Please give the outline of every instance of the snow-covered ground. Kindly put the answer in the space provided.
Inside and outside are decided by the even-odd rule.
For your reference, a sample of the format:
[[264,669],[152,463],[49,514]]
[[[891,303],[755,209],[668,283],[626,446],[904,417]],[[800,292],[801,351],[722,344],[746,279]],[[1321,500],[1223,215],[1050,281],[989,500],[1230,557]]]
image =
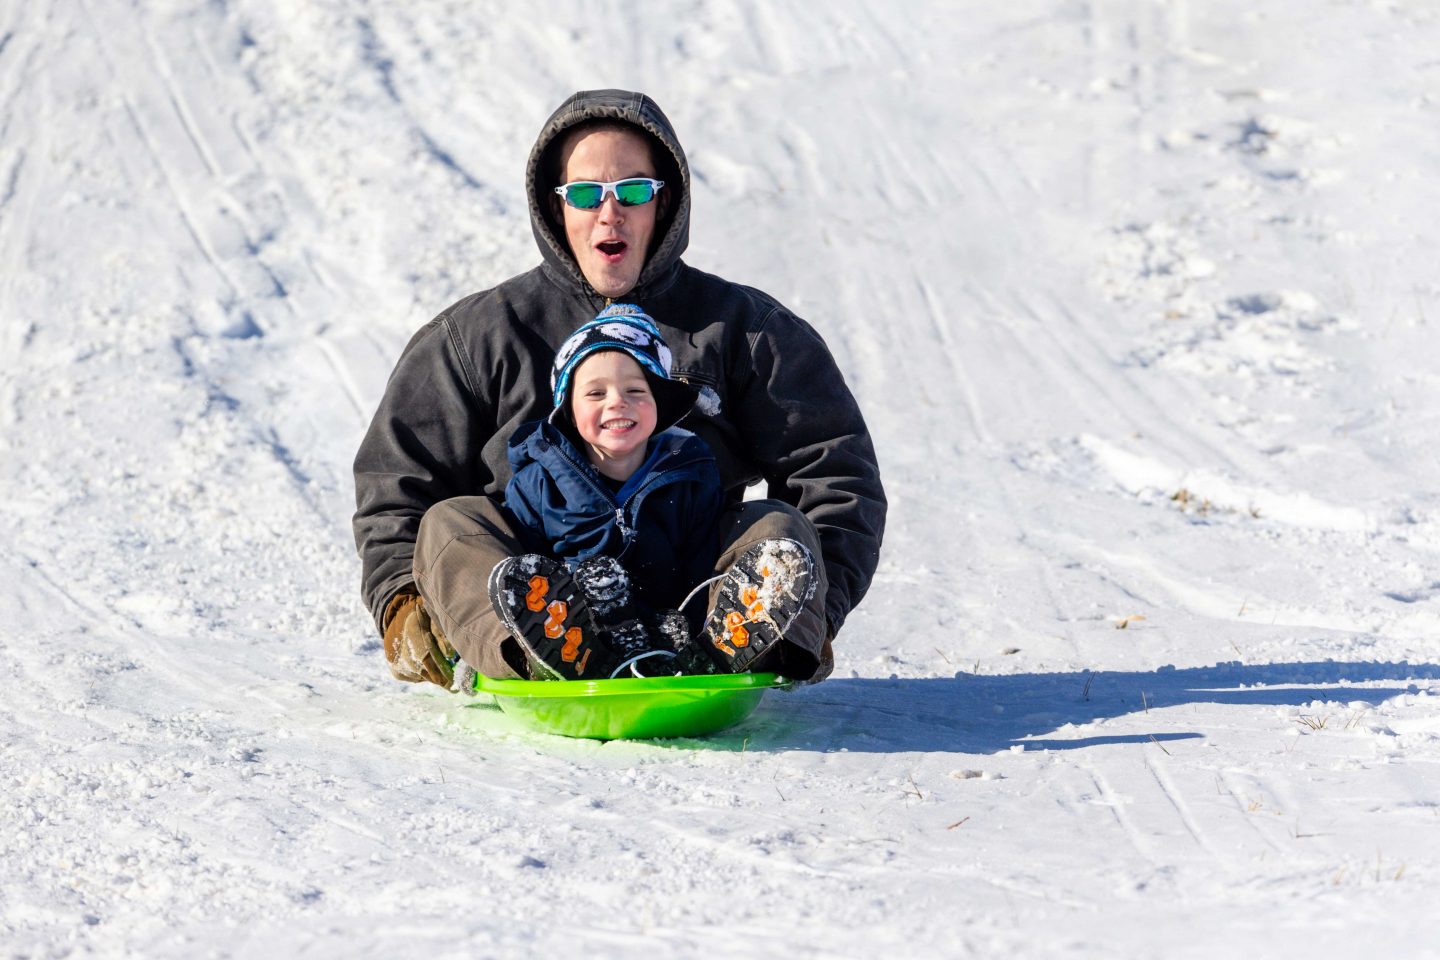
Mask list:
[[[0,950],[8,957],[318,957],[631,955],[1120,957],[1440,956],[1440,97],[1440,9],[1425,0],[802,3],[726,0],[649,4],[196,0],[19,0],[0,5]],[[834,680],[766,701],[745,724],[703,741],[594,743],[524,733],[488,704],[391,682],[358,594],[349,461],[406,338],[444,304],[535,264],[520,175],[539,123],[566,94],[601,85],[649,91],[677,124],[696,172],[692,264],[773,292],[823,331],[868,412],[893,506],[880,575],[839,640]]]

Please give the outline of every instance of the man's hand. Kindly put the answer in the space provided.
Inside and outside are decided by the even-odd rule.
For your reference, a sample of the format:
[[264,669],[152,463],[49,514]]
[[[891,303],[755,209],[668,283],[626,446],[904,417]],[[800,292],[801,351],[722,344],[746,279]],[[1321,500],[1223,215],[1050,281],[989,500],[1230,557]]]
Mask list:
[[834,672],[834,659],[832,639],[826,637],[819,658],[819,664],[815,673],[806,683],[818,683],[826,679]]
[[425,609],[422,598],[418,594],[402,592],[392,599],[387,607],[383,646],[390,670],[397,679],[407,682],[430,682],[449,689],[453,678],[455,651]]

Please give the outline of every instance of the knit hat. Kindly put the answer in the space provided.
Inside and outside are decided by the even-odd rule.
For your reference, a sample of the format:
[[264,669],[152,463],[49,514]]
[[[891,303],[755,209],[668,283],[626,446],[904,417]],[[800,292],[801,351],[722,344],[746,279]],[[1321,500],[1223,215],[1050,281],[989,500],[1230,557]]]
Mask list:
[[566,401],[574,373],[587,356],[605,350],[619,350],[629,355],[640,365],[655,397],[657,410],[656,433],[671,427],[688,413],[697,399],[697,391],[687,384],[671,378],[671,353],[653,320],[635,305],[618,303],[603,309],[595,319],[581,326],[562,345],[556,355],[551,374],[552,401],[557,412],[570,416]]

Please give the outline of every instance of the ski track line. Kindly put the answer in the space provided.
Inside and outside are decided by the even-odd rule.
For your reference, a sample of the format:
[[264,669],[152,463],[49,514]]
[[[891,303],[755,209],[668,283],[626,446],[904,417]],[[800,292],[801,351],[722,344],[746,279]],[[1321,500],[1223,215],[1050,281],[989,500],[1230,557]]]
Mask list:
[[1250,831],[1262,841],[1270,851],[1282,852],[1282,848],[1268,832],[1260,827],[1253,815],[1252,804],[1260,802],[1243,795],[1238,788],[1230,771],[1221,771],[1218,775],[1227,795],[1233,800],[1235,808]]
[[[103,616],[45,571],[40,564],[22,553],[5,562],[13,571],[6,581],[17,586],[27,583],[36,594],[52,596],[55,610],[70,612],[70,626],[82,629],[88,645],[72,644],[69,652],[81,656],[106,655],[111,664],[128,661],[129,647],[110,649],[109,639],[117,633],[108,617]],[[134,715],[129,710],[97,698],[97,690],[106,680],[105,672],[88,665],[81,668],[85,675],[75,677],[75,684],[84,687],[84,698],[79,701],[78,714],[86,726],[97,727],[122,735]],[[33,682],[25,686],[30,696],[44,699],[60,714],[73,715],[68,708],[74,706],[75,692],[66,689],[66,683],[46,669],[32,673]],[[55,741],[53,724],[44,723],[45,711],[26,719],[16,712],[14,719],[35,730],[44,739]],[[23,662],[18,657],[15,662],[23,668]],[[74,745],[66,741],[66,748]]]
[[1224,865],[1229,862],[1212,844],[1205,829],[1201,826],[1169,773],[1162,768],[1163,761],[1156,757],[1152,751],[1146,750],[1143,755],[1147,770],[1163,796],[1175,811],[1178,818],[1194,842],[1218,863]]
[[[174,208],[194,244],[228,291],[231,308],[238,305],[248,297],[210,241],[196,214],[195,204],[190,196],[190,185],[165,158],[154,133],[144,119],[140,104],[148,101],[136,101],[132,85],[119,82],[120,71],[107,34],[90,9],[90,0],[79,0],[87,13],[88,24],[101,52],[113,88],[121,91],[121,101],[149,159],[164,181],[168,192],[174,199]],[[219,181],[218,168],[206,141],[199,133],[168,73],[152,62],[147,65],[148,76],[157,77],[163,91],[163,96],[176,120],[184,141],[191,144],[199,161],[213,180]],[[245,245],[258,267],[270,280],[285,308],[293,314],[294,309],[274,271],[259,258],[253,239],[245,235]],[[145,43],[153,48],[154,42],[148,27],[140,27]]]
[[[703,826],[690,827],[681,822],[682,818],[662,817],[654,820],[649,824],[684,844],[707,850],[729,869],[751,867],[768,877],[778,870],[795,878],[834,882],[853,888],[857,881],[842,869],[816,866],[799,859],[797,851],[787,848],[783,857],[777,856],[776,851],[760,849],[749,843],[738,843],[735,833],[716,837]],[[767,814],[770,818],[765,825],[781,833],[806,834],[823,846],[826,840],[814,831],[796,829],[795,825],[772,814]],[[760,832],[758,823],[752,818],[747,824],[748,833]],[[846,869],[854,866],[854,862],[848,861],[843,864]]]
[[[301,502],[321,523],[322,530],[333,523],[333,514],[326,509],[322,499],[326,493],[303,468],[281,439],[275,424],[258,414],[237,412],[247,410],[247,406],[227,391],[217,376],[190,352],[181,340],[176,340],[173,345],[193,377],[201,383],[208,397],[219,400],[223,406],[234,412],[236,426],[228,430],[234,437],[248,437],[254,445],[266,451],[284,470]],[[192,319],[190,330],[193,336],[204,340],[206,335],[197,328]]]
[[148,21],[141,14],[138,18],[141,35],[150,53],[150,62],[154,75],[158,76],[164,89],[166,98],[179,122],[181,129],[201,160],[212,179],[218,181],[221,175],[221,169],[207,141],[199,132],[186,100],[177,87],[170,64],[163,51],[156,43]]
[[[191,42],[190,49],[198,52],[211,89],[220,88],[227,74],[222,71],[207,36],[198,25],[191,25],[190,30]],[[248,134],[244,131],[239,112],[228,113],[228,125],[243,153],[246,161],[245,166],[265,174],[265,182],[272,182],[269,170]],[[222,98],[217,97],[215,102],[222,102]]]
[[[1183,127],[1187,118],[1177,105],[1193,94],[1183,80],[1188,76],[1183,55],[1188,35],[1185,21],[1188,14],[1182,6],[1137,6],[1127,5],[1122,19],[1133,66],[1130,87],[1136,114],[1136,136],[1148,142],[1160,142],[1166,132]],[[1204,450],[1207,463],[1228,464],[1231,470],[1258,479],[1266,487],[1275,486],[1276,464],[1224,424],[1217,423],[1182,431],[1184,437]],[[1149,403],[1144,409],[1161,411],[1171,407],[1184,410],[1207,409],[1214,401],[1214,395],[1205,384],[1171,376],[1166,381],[1181,390],[1176,404]],[[1167,166],[1165,151],[1147,154],[1145,164],[1158,170]],[[1140,399],[1146,396],[1138,380],[1127,378]],[[1078,324],[1089,327],[1088,318],[1074,318]],[[1093,332],[1088,333],[1090,341],[1098,342]],[[1216,428],[1224,431],[1217,439]],[[1150,439],[1161,439],[1152,432]]]
[[[126,93],[122,98],[129,116],[152,162],[160,172],[175,203],[176,209],[197,247],[228,288],[236,304],[243,298],[239,287],[200,228],[185,189],[180,186],[175,173],[162,158],[153,135],[142,119],[134,101]],[[221,172],[206,138],[202,136],[148,27],[142,27],[142,33],[158,67],[152,66],[152,75],[158,75],[187,141],[191,143],[212,179],[219,180]],[[281,441],[271,425],[251,422],[252,435],[285,468],[302,500],[319,519],[328,521],[329,515],[310,488],[310,478]],[[274,270],[265,263],[252,237],[253,224],[243,232],[246,249],[262,272],[268,277],[278,298],[293,317],[296,310]],[[341,388],[363,420],[364,412],[353,386],[342,379]],[[97,28],[95,32],[112,78],[117,75],[114,59]],[[225,395],[217,380],[207,372],[205,379],[209,390]],[[193,370],[205,369],[193,358],[187,358]],[[239,211],[245,209],[243,204],[236,204]]]
[[[267,230],[257,225],[248,205],[232,196],[227,188],[224,195],[230,200],[242,227],[247,252],[270,281],[277,297],[293,318],[300,319],[300,312],[276,271],[262,255],[262,247],[271,234],[278,232],[278,228]],[[240,114],[232,110],[228,115],[227,129],[247,162],[241,166],[255,172],[262,191],[267,187],[272,187],[283,214],[282,223],[287,226],[294,222],[293,204],[286,190],[281,186],[244,128]],[[219,88],[223,76],[206,36],[202,34],[198,26],[192,26],[190,32],[194,49],[199,49],[209,88]],[[243,171],[228,175],[222,170],[216,175],[222,183],[229,183],[243,178]],[[195,139],[210,153],[208,138],[201,136],[192,120],[186,120],[195,131]],[[312,267],[312,273],[327,291],[333,292],[333,286]],[[308,266],[312,263],[312,254],[307,248],[301,255]],[[218,103],[222,98],[217,94],[215,98]]]
[[363,429],[369,423],[369,412],[366,405],[362,400],[354,378],[338,347],[323,332],[314,337],[314,342],[331,368],[344,396],[348,402],[356,423]]
[[1126,809],[1132,801],[1119,795],[1111,788],[1107,779],[1095,767],[1084,763],[1083,768],[1093,783],[1099,796],[1103,799],[1128,843],[1141,857],[1154,867],[1161,867],[1167,865],[1165,861],[1158,857],[1150,837],[1143,834],[1133,821]]
[[964,879],[977,879],[989,886],[1008,894],[1017,894],[1042,903],[1051,903],[1078,910],[1092,911],[1096,909],[1097,903],[1075,899],[1046,887],[1043,882],[1032,878],[1022,878],[1032,880],[1033,885],[1024,883],[1019,875],[1014,875],[1007,877],[991,874],[987,874],[977,877],[965,876]]
[[[7,172],[0,171],[0,224],[4,224],[6,220],[6,211],[17,195],[17,187],[20,175],[24,167],[27,157],[26,151],[22,147],[14,150],[14,157]],[[0,138],[3,138],[3,131],[0,131]]]
[[[1032,545],[1029,530],[1017,518],[1028,516],[1021,508],[1021,498],[1014,492],[1015,478],[1013,469],[1002,469],[988,474],[993,493],[1000,498],[1002,508],[994,515],[1004,518],[1003,522],[1008,529],[1008,541],[1026,551],[1031,557],[1032,584],[1039,586],[1056,620],[1060,620],[1064,611],[1054,587],[1054,558],[1048,554],[1043,546]],[[982,443],[993,446],[999,443],[986,423],[981,400],[959,351],[951,350],[946,352],[957,380],[967,399],[967,411]],[[999,329],[1004,336],[1022,350],[1029,341],[1008,325],[1002,325]],[[1079,645],[1073,634],[1073,625],[1066,623],[1065,639],[1070,645],[1072,654],[1079,655]],[[921,289],[934,315],[939,316],[938,306],[929,304],[933,292],[922,282]]]
[[[175,209],[185,230],[189,233],[196,248],[228,290],[231,302],[237,302],[240,298],[239,288],[203,235],[187,202],[168,167],[160,158],[160,153],[148,129],[141,119],[129,94],[122,94],[121,98],[128,116],[150,160],[160,173],[166,184],[166,189],[175,200]],[[107,57],[107,64],[113,80],[117,75],[113,62]]]
[[362,61],[375,76],[381,88],[401,115],[400,122],[407,128],[429,158],[457,178],[464,189],[474,191],[486,202],[488,214],[500,217],[506,213],[504,204],[494,190],[472,172],[432,134],[422,118],[396,84],[395,75],[399,72],[397,59],[384,46],[373,22],[362,18],[353,24],[359,32],[360,53]]
[[[1115,377],[1109,378],[1120,385],[1114,392],[1123,394],[1124,404],[1112,394],[1108,397],[1117,409],[1144,410],[1150,414],[1149,423],[1139,431],[1146,441],[1167,452],[1172,462],[1188,465],[1204,464],[1206,469],[1222,474],[1244,477],[1246,483],[1268,489],[1277,486],[1272,458],[1256,457],[1248,442],[1237,442],[1233,431],[1225,430],[1219,442],[1211,437],[1215,424],[1196,425],[1185,423],[1168,414],[1168,410],[1189,411],[1207,408],[1214,400],[1210,393],[1181,378],[1167,377],[1154,383],[1168,388],[1164,397],[1147,388],[1143,372],[1114,364]],[[1093,349],[1103,352],[1101,335],[1095,331],[1093,317],[1072,311],[1060,300],[1052,300],[1054,307]],[[1171,438],[1182,438],[1191,447],[1187,453],[1177,449]],[[1237,455],[1244,456],[1243,468]]]
[[[34,214],[36,190],[20,191],[22,173],[31,152],[41,157],[49,155],[52,140],[48,124],[29,122],[25,126],[36,135],[24,145],[12,144],[8,133],[12,119],[18,115],[33,113],[33,108],[27,109],[27,101],[37,95],[31,92],[44,85],[44,94],[50,93],[43,74],[35,72],[33,65],[41,49],[37,43],[16,51],[6,78],[14,80],[6,84],[0,109],[0,146],[13,150],[14,158],[5,177],[4,198],[0,202],[0,248],[6,268],[0,276],[0,290],[7,290],[26,272],[24,246]],[[28,164],[34,178],[43,176],[43,168]],[[14,40],[7,42],[7,48],[13,44]],[[17,10],[26,6],[18,3]],[[7,315],[15,315],[10,308]]]
[[[1313,833],[1313,820],[1307,822],[1298,798],[1293,793],[1287,778],[1278,779],[1273,775],[1263,776],[1257,771],[1247,771],[1243,774],[1252,781],[1253,791],[1235,789],[1233,772],[1226,772],[1226,786],[1242,805],[1252,825],[1271,849],[1281,854],[1283,865],[1293,869],[1305,869],[1304,864],[1322,860],[1329,861],[1342,854],[1328,841],[1329,833]],[[1271,834],[1280,831],[1285,842],[1277,842]],[[1268,822],[1275,826],[1268,832],[1259,825]],[[1295,845],[1301,839],[1308,844],[1303,850]],[[1297,747],[1295,754],[1302,753]],[[1258,796],[1248,797],[1253,792]]]
[[[1171,460],[1185,463],[1200,460],[1209,463],[1231,463],[1230,458],[1196,435],[1194,428],[1162,413],[1171,407],[1190,409],[1190,403],[1166,404],[1147,394],[1108,354],[1086,320],[1053,295],[1043,295],[1051,310],[1042,310],[1022,294],[1017,296],[1025,311],[1052,346],[1050,350],[1032,349],[1032,356],[1069,359],[1060,369],[1071,371],[1087,388],[1072,395],[1103,398],[1115,421],[1129,424],[1129,433],[1138,434],[1168,453]],[[1183,452],[1175,447],[1175,438],[1182,438],[1189,444],[1204,447],[1205,457]],[[1147,411],[1144,422],[1137,418],[1138,411]],[[1075,336],[1062,336],[1061,327]],[[1060,319],[1065,323],[1048,322],[1048,318]]]
[[[30,80],[31,66],[40,49],[37,44],[24,48],[24,54],[6,61],[4,55],[17,33],[12,30],[0,38],[0,67],[5,72],[0,81],[0,145],[11,146],[11,139],[8,134],[12,119]],[[0,223],[5,223],[5,209],[15,197],[18,173],[27,154],[26,147],[17,144],[12,147],[16,158],[4,180],[3,192],[0,196]]]
[[[741,809],[749,811],[743,820],[727,823],[727,831],[718,835],[711,820],[691,816],[695,811],[713,809],[686,797],[691,769],[684,766],[654,768],[637,764],[636,769],[642,782],[634,788],[647,793],[659,792],[668,802],[663,814],[645,821],[647,831],[657,828],[681,846],[708,851],[724,869],[756,868],[769,878],[778,869],[791,877],[838,882],[852,888],[857,881],[852,873],[859,868],[878,875],[889,871],[872,867],[854,856],[857,850],[870,850],[866,842],[839,833],[851,825],[848,821],[825,834],[810,826],[811,809],[802,805],[770,807],[764,777],[748,792],[735,794]],[[591,823],[585,833],[614,834],[617,829],[641,841],[644,834],[629,831],[635,822],[633,804],[606,804],[595,808],[586,807],[570,815],[578,824]],[[529,796],[537,792],[585,799],[584,782],[578,781],[571,766],[538,771],[538,783],[533,780],[520,787],[504,787],[509,794]],[[752,836],[775,834],[776,845],[764,850],[749,842]],[[834,856],[840,859],[834,864],[818,864],[810,861]]]
[[[1153,142],[1174,126],[1165,115],[1154,119],[1175,102],[1172,64],[1176,58],[1177,46],[1187,32],[1178,20],[1188,15],[1182,6],[1177,14],[1174,8],[1128,3],[1114,6],[1086,5],[1089,27],[1084,31],[1091,54],[1091,72],[1094,77],[1106,76],[1113,61],[1103,41],[1113,36],[1123,36],[1123,61],[1129,65],[1127,72],[1135,114],[1134,134]],[[1183,463],[1201,461],[1236,468],[1233,448],[1222,449],[1195,428],[1177,422],[1172,416],[1152,417],[1149,429],[1140,431],[1148,440],[1170,451],[1173,460]],[[1193,390],[1183,388],[1179,403],[1164,403],[1149,395],[1132,375],[1106,378],[1102,382],[1121,381],[1132,403],[1124,404],[1108,389],[1103,392],[1117,410],[1161,412],[1171,408],[1183,410],[1203,409],[1210,401],[1209,395],[1195,398]],[[1082,317],[1057,300],[1054,306],[1092,348],[1103,350],[1088,313]],[[1182,437],[1203,451],[1203,456],[1183,456],[1171,446],[1170,437]],[[1246,476],[1266,475],[1269,462],[1248,457]],[[1086,181],[1093,181],[1098,174],[1092,169]],[[1144,178],[1128,177],[1123,182],[1135,182]],[[1128,150],[1122,155],[1129,159],[1135,153]]]
[[[155,73],[164,87],[166,96],[183,131],[207,169],[213,189],[222,191],[233,210],[221,208],[221,212],[234,218],[240,229],[245,252],[269,281],[275,298],[294,318],[299,315],[280,277],[261,254],[261,240],[256,239],[258,231],[246,204],[236,199],[223,185],[237,176],[227,174],[208,136],[203,133],[190,106],[190,100],[194,95],[195,85],[190,87],[190,97],[182,92],[171,65],[155,41],[153,32],[146,23],[142,27],[143,35],[152,52]],[[262,182],[273,182],[264,166],[257,162],[254,169],[262,175]],[[190,32],[196,45],[202,49],[206,46],[195,27]],[[239,138],[243,149],[254,162],[255,156],[245,145],[244,138]],[[238,128],[238,118],[231,112],[230,129]],[[209,89],[216,102],[225,101],[218,91]],[[211,88],[217,76],[211,71]],[[202,56],[201,63],[208,65],[208,59]],[[261,321],[252,311],[256,323]]]
[[[937,354],[945,358],[944,376],[963,394],[963,406],[980,447],[998,448],[1000,442],[986,421],[976,379],[972,377],[964,359],[965,351],[955,349],[956,337],[949,332],[946,313],[938,303],[934,289],[921,275],[910,278],[922,302],[922,313],[937,340],[948,347]],[[1004,523],[1007,533],[1004,541],[1022,547],[1033,559],[1026,564],[1032,579],[1043,591],[1052,610],[1058,614],[1062,610],[1054,588],[1051,559],[1042,548],[1031,544],[1027,529],[1014,519],[1024,516],[1011,474],[1007,469],[989,472],[985,480],[1001,503],[1001,508],[992,514],[991,523]],[[977,340],[992,340],[998,335],[1010,341],[1019,353],[1038,365],[1054,364],[1052,356],[1032,352],[1029,339],[1007,324],[987,324],[967,319],[971,315],[963,310],[956,310],[959,321]],[[1075,653],[1079,651],[1071,629],[1067,629],[1066,641]],[[979,301],[994,300],[984,290],[977,295]],[[1057,378],[1069,369],[1056,366]],[[1008,311],[997,305],[989,309],[1003,313]]]
[[[1041,590],[1043,601],[1051,611],[1052,626],[1063,624],[1063,637],[1073,656],[1080,657],[1080,645],[1075,636],[1074,623],[1065,616],[1067,608],[1061,603],[1055,584],[1055,559],[1044,546],[1033,542],[1028,528],[1017,519],[1027,515],[1021,508],[1021,498],[1015,491],[1015,475],[1012,468],[989,472],[988,478],[993,494],[999,498],[1001,509],[993,513],[990,519],[991,524],[1003,524],[1005,541],[1025,552],[1029,559],[1026,565],[1032,586]],[[969,401],[967,408],[977,433],[985,444],[995,445],[997,441],[984,422],[980,400],[956,353],[952,353],[952,365]]]
[[995,443],[995,439],[986,422],[981,401],[973,378],[969,375],[965,361],[961,359],[962,351],[955,349],[954,341],[946,328],[946,314],[930,283],[922,275],[916,275],[914,279],[924,306],[924,313],[954,378],[953,382],[958,385],[962,394],[966,417],[979,443],[988,447]]
[[[225,689],[224,684],[217,684],[217,672],[214,662],[178,655],[173,644],[162,641],[130,614],[111,608],[101,609],[82,598],[49,573],[38,560],[21,553],[18,557],[48,589],[61,599],[63,605],[76,612],[78,622],[92,626],[92,635],[113,636],[119,641],[115,649],[144,659],[135,665],[157,679],[165,679],[181,690],[194,694],[205,691],[200,699],[208,701],[212,709],[227,708],[242,717],[242,694],[229,694],[217,700],[216,691]],[[127,704],[106,704],[107,708],[132,716],[146,717],[145,707]]]
[[77,622],[101,632],[113,624],[114,618],[119,618],[138,629],[144,631],[139,622],[118,611],[109,611],[107,615],[81,599],[78,595],[48,573],[41,562],[18,550],[15,555],[22,565],[32,573],[73,612],[84,615],[77,618]]

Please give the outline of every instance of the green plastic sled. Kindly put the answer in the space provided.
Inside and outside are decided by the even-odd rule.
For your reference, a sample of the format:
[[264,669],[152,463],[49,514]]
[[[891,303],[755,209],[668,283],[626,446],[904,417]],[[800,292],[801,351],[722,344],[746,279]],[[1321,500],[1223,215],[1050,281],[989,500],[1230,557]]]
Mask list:
[[502,680],[476,676],[475,691],[492,695],[503,712],[530,729],[562,736],[603,740],[694,737],[716,732],[740,722],[756,709],[767,689],[788,685],[789,681],[772,673],[565,681]]

